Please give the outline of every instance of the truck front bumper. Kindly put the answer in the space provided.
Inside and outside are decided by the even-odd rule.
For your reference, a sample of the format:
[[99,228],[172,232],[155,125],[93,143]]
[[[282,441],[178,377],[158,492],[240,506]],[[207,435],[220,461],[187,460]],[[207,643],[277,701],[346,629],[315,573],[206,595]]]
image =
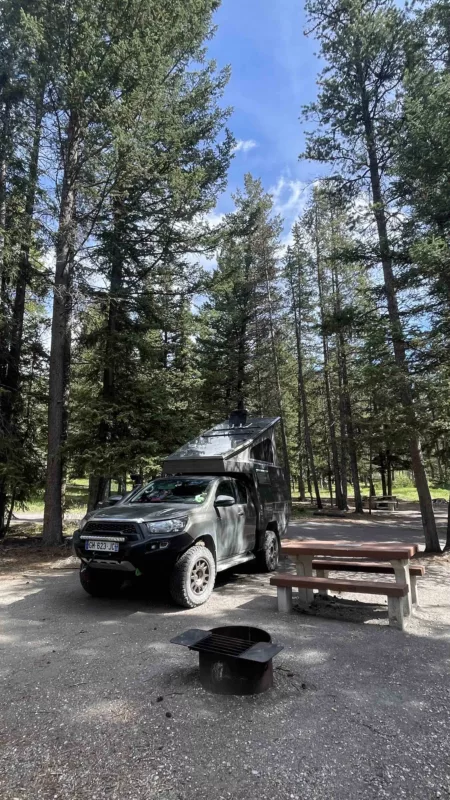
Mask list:
[[88,538],[92,540],[99,539],[107,541],[107,536],[100,537],[93,534],[85,538],[82,531],[76,530],[73,537],[73,548],[76,555],[85,563],[97,568],[112,569],[130,572],[138,570],[143,573],[147,573],[157,570],[170,569],[180,554],[189,548],[193,541],[191,535],[183,532],[173,536],[150,536],[144,540],[128,542],[120,542],[118,552],[93,551],[85,549]]

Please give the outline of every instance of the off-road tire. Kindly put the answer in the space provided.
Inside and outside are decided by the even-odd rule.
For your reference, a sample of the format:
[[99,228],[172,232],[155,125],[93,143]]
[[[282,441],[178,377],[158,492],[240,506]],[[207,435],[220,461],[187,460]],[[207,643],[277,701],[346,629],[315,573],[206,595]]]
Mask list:
[[81,585],[86,592],[94,597],[108,597],[113,596],[119,592],[124,583],[124,579],[123,575],[117,572],[92,568],[85,564],[81,564],[79,576]]
[[278,538],[275,532],[271,530],[267,530],[264,535],[263,545],[261,550],[257,554],[257,561],[260,571],[265,572],[272,572],[277,569],[279,562],[279,543]]
[[[201,605],[208,600],[214,588],[216,573],[216,568],[213,555],[205,546],[195,545],[183,554],[176,563],[172,571],[170,578],[169,588],[172,599],[179,605],[186,608],[193,608]],[[204,582],[202,587],[200,583],[200,579]],[[199,577],[195,578],[195,572]]]

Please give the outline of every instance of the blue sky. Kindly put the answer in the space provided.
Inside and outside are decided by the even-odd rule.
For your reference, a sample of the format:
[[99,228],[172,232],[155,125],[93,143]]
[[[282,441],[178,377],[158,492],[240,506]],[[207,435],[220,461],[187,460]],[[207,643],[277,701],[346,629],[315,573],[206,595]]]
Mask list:
[[244,143],[235,155],[230,169],[228,190],[219,200],[216,211],[221,214],[232,209],[231,192],[242,185],[243,175],[248,171],[262,180],[264,187],[274,193],[277,209],[285,218],[285,235],[305,203],[305,187],[319,175],[319,165],[297,160],[304,143],[303,129],[306,125],[299,120],[302,105],[314,99],[316,92],[316,77],[320,66],[315,54],[317,43],[303,35],[306,23],[301,0],[222,0],[222,4],[216,15],[217,32],[209,47],[210,56],[216,59],[219,66],[231,65],[232,75],[224,96],[224,103],[235,108],[229,124],[236,139]]

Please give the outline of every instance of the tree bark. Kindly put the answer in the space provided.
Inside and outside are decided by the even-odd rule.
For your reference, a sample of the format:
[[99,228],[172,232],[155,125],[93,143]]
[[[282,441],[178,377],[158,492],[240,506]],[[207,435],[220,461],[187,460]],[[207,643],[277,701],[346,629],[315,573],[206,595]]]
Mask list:
[[302,332],[301,328],[302,322],[300,304],[300,293],[301,289],[299,272],[297,274],[297,298],[296,296],[293,281],[294,280],[290,279],[296,338],[297,360],[297,385],[298,405],[299,435],[301,435],[301,419],[303,416],[303,424],[306,450],[308,462],[309,473],[312,479],[318,509],[322,509],[322,503],[317,476],[309,422],[309,414],[304,377]]
[[358,465],[356,441],[354,429],[352,408],[348,384],[348,377],[345,344],[342,337],[341,342],[341,347],[343,394],[345,414],[345,420],[348,442],[348,447],[350,459],[350,465],[354,492],[355,508],[355,513],[364,513],[363,504],[361,492]]
[[[18,273],[16,281],[14,300],[9,336],[9,348],[6,335],[5,340],[0,350],[0,374],[2,378],[2,391],[0,395],[0,415],[1,423],[0,427],[2,436],[6,436],[10,433],[14,412],[14,406],[19,387],[20,375],[20,365],[22,352],[26,291],[30,277],[30,261],[29,256],[32,238],[32,232],[38,176],[38,166],[44,103],[44,92],[42,91],[36,106],[34,133],[30,156],[28,180],[23,219],[23,234],[20,248]],[[7,504],[6,482],[4,478],[0,483],[0,537],[3,530],[9,527],[5,523],[5,516]]]
[[[324,381],[328,421],[329,438],[331,450],[333,471],[335,482],[336,506],[341,510],[346,510],[346,504],[342,492],[341,479],[338,450],[336,436],[336,430],[334,414],[332,405],[330,381],[329,376],[329,362],[328,343],[326,335],[322,333]],[[323,325],[324,319],[324,302],[322,280],[322,272],[320,248],[318,238],[318,231],[317,208],[315,211],[315,223],[316,227],[315,236],[316,262],[319,296],[319,306],[321,322]]]
[[343,387],[341,356],[338,347],[338,371],[339,393],[340,438],[340,455],[341,453],[340,465],[342,492],[343,497],[346,507],[348,507],[348,482],[347,478],[348,470],[348,436],[346,420],[347,413]]
[[[106,324],[102,393],[104,415],[100,422],[98,430],[98,441],[105,451],[114,434],[114,407],[116,392],[117,337],[119,332],[122,301],[123,281],[123,253],[122,242],[126,233],[123,229],[124,211],[122,190],[118,180],[113,205],[113,236],[110,247],[110,279],[108,316]],[[90,477],[89,510],[96,507],[98,503],[103,502],[107,499],[108,488],[110,481],[110,476],[105,474],[99,475],[94,473]],[[167,369],[167,361],[168,347],[165,345],[163,355],[163,366]],[[165,343],[167,346],[167,332],[165,331]]]
[[23,325],[25,309],[26,290],[30,279],[30,251],[32,240],[33,221],[38,183],[38,169],[44,107],[44,91],[42,91],[36,106],[34,133],[30,157],[28,184],[25,203],[24,213],[23,236],[20,249],[18,277],[16,282],[10,345],[6,383],[12,399],[19,386],[19,376],[23,339]]
[[383,451],[380,451],[379,455],[380,461],[380,472],[382,487],[382,495],[385,496],[387,495],[386,474],[385,459],[385,455]]
[[389,450],[386,451],[387,471],[387,495],[392,497],[392,473],[391,454]]
[[448,507],[447,526],[446,539],[445,550],[450,550],[450,498],[449,496]]
[[307,483],[308,493],[310,500],[311,504],[313,501],[312,490],[311,475],[309,465],[307,465],[307,473],[306,471]]
[[271,285],[266,256],[264,255],[264,260],[266,285],[270,340],[272,352],[273,366],[278,407],[279,411],[285,474],[289,492],[289,496],[291,496],[291,480],[289,459],[289,455],[287,445],[287,440],[284,416],[283,400],[282,393],[277,354],[273,316],[272,300]]
[[79,127],[76,113],[72,111],[69,118],[65,151],[64,168],[60,207],[58,234],[56,240],[56,263],[53,299],[52,334],[50,358],[48,421],[48,448],[43,537],[43,543],[49,545],[62,542],[63,511],[62,507],[63,501],[62,486],[64,474],[64,436],[65,432],[69,358],[71,337],[71,287],[75,226],[75,212],[76,184],[79,148]]
[[439,540],[431,497],[422,456],[420,439],[417,433],[417,421],[414,406],[412,390],[406,355],[406,344],[397,299],[385,208],[380,176],[381,174],[378,157],[374,127],[371,114],[369,97],[366,88],[362,65],[361,63],[358,70],[361,95],[361,103],[372,193],[374,218],[376,222],[387,304],[395,360],[402,380],[400,394],[400,399],[406,411],[410,430],[410,456],[419,500],[427,552],[441,552]]
[[[298,460],[298,480],[299,500],[304,502],[306,499],[304,474],[303,459],[303,453],[299,449]],[[301,429],[298,433],[298,442],[300,446],[302,441]]]
[[7,98],[3,104],[3,122],[0,140],[0,354],[0,384],[4,384],[6,369],[6,356],[7,352],[9,308],[8,289],[8,276],[5,261],[5,241],[6,219],[7,193],[8,147],[10,132],[11,101]]
[[[355,507],[355,513],[363,513],[363,505],[360,486],[356,442],[354,429],[352,407],[349,389],[346,344],[343,331],[339,329],[337,346],[338,356],[341,415],[342,434],[341,441],[343,485],[343,496],[347,507],[347,482],[345,473],[347,466],[347,450],[349,455],[354,493]],[[333,269],[333,277],[335,300],[335,311],[338,316],[341,311],[341,301],[339,277],[336,263]]]
[[330,505],[332,508],[333,504],[333,499],[332,478],[332,472],[330,460],[328,460],[328,481],[330,500]]

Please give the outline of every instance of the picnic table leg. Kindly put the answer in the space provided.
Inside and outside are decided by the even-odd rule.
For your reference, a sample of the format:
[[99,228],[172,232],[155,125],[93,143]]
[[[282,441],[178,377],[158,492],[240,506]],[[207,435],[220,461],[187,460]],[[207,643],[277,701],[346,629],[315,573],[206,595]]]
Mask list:
[[394,597],[388,596],[388,605],[389,625],[397,628],[404,631],[404,617],[403,598],[399,597]]
[[406,583],[408,587],[408,592],[403,600],[404,612],[405,616],[411,616],[411,586],[409,568],[410,560],[391,560],[391,563],[394,570],[396,582],[402,583]]
[[411,589],[411,598],[412,606],[417,606],[418,604],[417,578],[417,576],[415,575],[410,575]]
[[[324,569],[317,569],[316,567],[316,576],[320,578],[328,578],[329,574],[329,571]],[[318,596],[326,598],[329,596],[329,590],[325,588],[323,588],[318,591]]]
[[[312,565],[313,557],[303,555],[296,558],[297,575],[304,577],[313,577],[313,572]],[[314,593],[312,589],[299,589],[298,597],[300,601],[308,603],[312,602],[314,598]]]

